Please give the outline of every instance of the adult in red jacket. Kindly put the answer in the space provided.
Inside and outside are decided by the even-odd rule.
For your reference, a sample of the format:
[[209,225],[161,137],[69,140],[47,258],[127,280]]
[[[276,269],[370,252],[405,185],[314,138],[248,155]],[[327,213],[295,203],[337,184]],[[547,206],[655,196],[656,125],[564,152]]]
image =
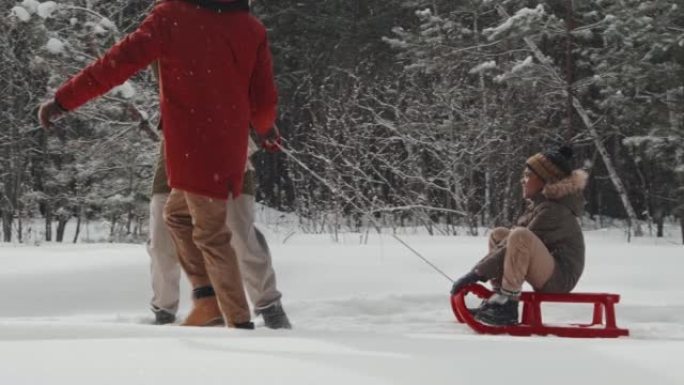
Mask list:
[[203,323],[202,299],[214,294],[210,287],[214,288],[225,319],[232,326],[253,328],[234,251],[230,246],[230,232],[225,226],[225,200],[240,193],[247,155],[248,129],[250,124],[264,140],[270,141],[276,115],[277,95],[273,77],[271,56],[265,28],[249,11],[247,0],[167,0],[158,4],[136,30],[115,45],[101,58],[86,68],[59,88],[53,100],[42,104],[39,113],[40,122],[46,127],[62,113],[73,110],[123,82],[155,60],[159,62],[161,80],[160,93],[168,182],[173,189],[165,211],[165,217],[177,244],[182,264],[194,288],[194,307],[185,323],[193,325]]

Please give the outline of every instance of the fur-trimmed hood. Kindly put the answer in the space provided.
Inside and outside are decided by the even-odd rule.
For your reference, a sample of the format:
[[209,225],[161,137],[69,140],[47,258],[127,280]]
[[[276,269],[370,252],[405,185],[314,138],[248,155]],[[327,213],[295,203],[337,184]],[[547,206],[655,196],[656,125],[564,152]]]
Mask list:
[[573,193],[580,193],[585,189],[589,175],[583,170],[578,169],[573,171],[571,175],[557,182],[548,184],[543,188],[542,193],[547,199],[558,200]]
[[584,199],[582,193],[587,184],[588,174],[583,170],[573,170],[571,175],[557,182],[547,184],[536,198],[532,200],[532,204],[536,206],[545,201],[552,201],[565,206],[572,211],[575,216],[580,217],[584,211]]

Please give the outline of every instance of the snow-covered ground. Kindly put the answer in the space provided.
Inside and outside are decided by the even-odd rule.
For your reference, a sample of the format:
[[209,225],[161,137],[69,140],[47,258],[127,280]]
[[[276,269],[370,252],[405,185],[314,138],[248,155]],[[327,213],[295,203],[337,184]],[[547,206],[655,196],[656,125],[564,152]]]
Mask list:
[[[448,302],[449,283],[389,236],[371,236],[367,245],[359,245],[359,235],[345,235],[337,244],[327,235],[268,233],[286,309],[296,329],[290,331],[273,331],[260,327],[255,331],[236,331],[223,328],[185,328],[173,325],[153,327],[147,303],[150,296],[148,258],[143,245],[96,244],[24,246],[0,246],[0,384],[118,384],[459,384],[684,384],[684,290],[681,277],[684,272],[684,249],[673,240],[639,239],[629,245],[618,232],[587,232],[588,256],[586,273],[577,290],[621,293],[623,301],[617,306],[618,324],[631,329],[632,337],[615,340],[583,340],[481,336],[456,323]],[[485,238],[406,235],[401,237],[454,277],[465,271],[485,252]],[[578,305],[554,305],[544,309],[550,321],[588,321],[592,309]],[[181,315],[189,310],[189,289],[184,285]]]

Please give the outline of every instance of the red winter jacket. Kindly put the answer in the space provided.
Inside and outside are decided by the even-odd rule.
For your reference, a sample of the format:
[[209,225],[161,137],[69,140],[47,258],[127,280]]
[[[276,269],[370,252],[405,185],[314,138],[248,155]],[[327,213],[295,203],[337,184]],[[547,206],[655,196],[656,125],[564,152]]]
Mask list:
[[168,0],[157,5],[136,31],[127,36],[110,49],[105,55],[60,87],[55,96],[56,101],[65,109],[72,110],[122,83],[155,60],[159,60],[161,81],[160,90],[161,113],[165,138],[166,166],[171,187],[214,198],[225,199],[232,193],[236,196],[240,193],[247,154],[248,131],[250,122],[258,133],[265,135],[274,124],[276,114],[277,94],[273,78],[272,61],[265,28],[258,20],[246,11],[225,12],[202,7],[182,0]]

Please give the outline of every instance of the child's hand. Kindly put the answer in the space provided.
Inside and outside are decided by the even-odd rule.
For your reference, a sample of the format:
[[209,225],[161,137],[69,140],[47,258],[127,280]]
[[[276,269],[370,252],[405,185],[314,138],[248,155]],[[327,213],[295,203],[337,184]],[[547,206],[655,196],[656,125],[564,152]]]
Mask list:
[[477,283],[478,282],[486,280],[474,271],[472,271],[457,280],[452,284],[451,294],[454,295],[461,291],[462,289],[471,284]]

